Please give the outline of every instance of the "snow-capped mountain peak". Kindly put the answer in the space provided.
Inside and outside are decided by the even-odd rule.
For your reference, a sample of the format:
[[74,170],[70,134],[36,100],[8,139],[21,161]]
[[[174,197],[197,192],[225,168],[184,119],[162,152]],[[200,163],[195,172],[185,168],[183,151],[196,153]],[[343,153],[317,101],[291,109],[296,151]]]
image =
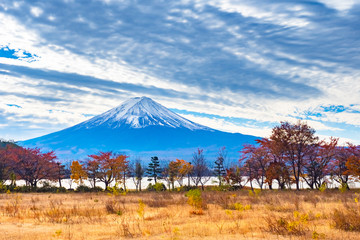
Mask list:
[[121,105],[91,119],[74,126],[36,138],[21,142],[21,146],[32,147],[38,147],[46,150],[52,150],[56,152],[60,160],[65,162],[71,159],[79,159],[86,158],[89,154],[93,154],[99,151],[110,151],[126,153],[126,155],[143,157],[143,159],[150,159],[151,156],[161,155],[170,159],[191,159],[194,150],[198,148],[202,148],[206,149],[208,158],[215,158],[219,148],[225,146],[234,152],[233,159],[237,159],[236,155],[244,143],[253,143],[257,137],[233,133],[223,132],[200,125],[190,121],[180,116],[154,101],[149,98],[143,97],[127,100]]
[[135,97],[137,98],[132,98],[124,102],[123,104],[93,118],[78,125],[79,128],[92,128],[100,126],[114,128],[119,128],[123,127],[132,128],[144,128],[150,126],[162,126],[174,128],[186,128],[192,130],[212,130],[209,128],[195,123],[182,117],[166,108],[160,104],[147,97]]

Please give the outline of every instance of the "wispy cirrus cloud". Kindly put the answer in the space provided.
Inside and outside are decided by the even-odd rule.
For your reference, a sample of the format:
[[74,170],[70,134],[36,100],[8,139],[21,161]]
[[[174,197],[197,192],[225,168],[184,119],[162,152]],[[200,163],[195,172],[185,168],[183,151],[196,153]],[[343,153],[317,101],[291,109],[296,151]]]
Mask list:
[[[117,105],[127,98],[140,95],[147,95],[169,107],[204,114],[196,119],[229,131],[242,131],[251,134],[267,133],[277,121],[303,119],[308,120],[323,135],[341,134],[345,138],[359,139],[351,133],[358,132],[358,112],[326,112],[321,106],[341,105],[353,108],[359,101],[360,86],[355,83],[360,80],[360,42],[358,38],[360,9],[359,1],[354,0],[343,2],[329,0],[313,1],[246,1],[192,0],[169,2],[158,1],[139,2],[107,0],[79,1],[15,1],[0,0],[0,25],[4,27],[0,33],[0,48],[15,51],[8,55],[0,51],[0,71],[2,103],[3,121],[9,125],[9,113],[16,118],[46,127],[40,119],[51,120],[54,126],[48,129],[52,131],[58,122],[60,127],[84,120],[86,114],[94,115]],[[23,107],[19,110],[32,114],[22,114],[5,104],[15,104]],[[28,56],[37,56],[31,61],[20,61]],[[245,120],[235,123],[231,122],[230,117]],[[37,136],[28,132],[23,138]],[[251,121],[248,130],[241,128]],[[34,112],[32,105],[36,105],[39,110]],[[51,110],[59,113],[55,118]],[[211,114],[215,118],[206,118]]]

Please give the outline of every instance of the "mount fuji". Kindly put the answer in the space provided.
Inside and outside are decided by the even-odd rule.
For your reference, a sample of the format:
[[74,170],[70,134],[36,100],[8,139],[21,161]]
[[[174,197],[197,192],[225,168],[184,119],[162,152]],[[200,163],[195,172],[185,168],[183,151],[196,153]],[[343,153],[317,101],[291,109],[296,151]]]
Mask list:
[[214,158],[221,147],[226,146],[230,158],[234,157],[233,161],[238,158],[238,153],[244,143],[254,143],[257,137],[235,133],[229,133],[216,130],[193,122],[182,117],[149,98],[145,97],[138,97],[127,100],[119,106],[72,127],[56,132],[36,138],[20,142],[21,145],[27,147],[38,147],[45,151],[54,150],[61,161],[66,162],[75,159],[85,159],[87,155],[95,153],[99,151],[113,151],[123,153],[128,155],[132,158],[140,158],[146,161],[152,156],[156,155],[162,158],[173,160],[175,158],[180,158],[191,160],[192,154],[198,148],[204,149],[207,159]]

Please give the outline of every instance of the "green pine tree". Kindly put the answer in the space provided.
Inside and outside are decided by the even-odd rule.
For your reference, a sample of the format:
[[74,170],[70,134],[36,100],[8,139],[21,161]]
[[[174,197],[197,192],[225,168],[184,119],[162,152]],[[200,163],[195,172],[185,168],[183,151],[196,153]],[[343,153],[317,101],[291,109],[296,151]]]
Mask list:
[[217,178],[218,178],[219,182],[219,186],[223,185],[222,184],[223,176],[227,175],[224,167],[224,162],[226,158],[227,153],[226,152],[225,147],[224,147],[220,149],[217,157],[215,161],[214,173]]
[[149,164],[147,169],[146,170],[146,174],[149,176],[148,181],[152,181],[154,178],[155,184],[156,184],[159,177],[161,173],[160,163],[158,157],[156,156],[152,157],[151,158],[151,162]]

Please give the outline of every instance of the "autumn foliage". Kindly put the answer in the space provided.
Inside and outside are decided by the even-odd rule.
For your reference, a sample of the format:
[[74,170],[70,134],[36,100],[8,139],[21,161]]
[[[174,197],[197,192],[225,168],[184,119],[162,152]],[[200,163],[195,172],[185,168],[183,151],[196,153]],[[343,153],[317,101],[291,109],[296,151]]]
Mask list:
[[33,149],[29,148],[25,148],[14,146],[7,146],[4,148],[0,149],[1,180],[3,181],[9,179],[13,176],[17,179],[21,179],[26,181],[26,184],[34,188],[36,188],[39,181],[42,180],[58,180],[60,172],[59,169],[60,164],[54,160],[57,160],[53,151],[49,152],[43,153],[37,148]]
[[266,182],[271,190],[274,180],[281,190],[294,184],[296,189],[300,190],[300,181],[304,181],[311,189],[318,188],[326,184],[326,177],[330,177],[334,180],[348,188],[348,183],[350,176],[355,177],[360,177],[360,146],[356,146],[349,143],[345,146],[338,146],[338,138],[330,138],[329,141],[321,140],[315,135],[315,130],[302,121],[295,124],[284,122],[274,128],[270,138],[260,139],[257,145],[245,145],[241,152],[241,156],[239,161],[243,171],[249,182],[256,181],[261,189]]
[[121,182],[126,190],[125,179],[126,181],[127,174],[129,170],[129,165],[128,156],[124,155],[116,154],[110,151],[111,152],[100,152],[97,154],[89,155],[89,159],[87,163],[88,169],[93,180],[95,186],[96,179],[105,184],[106,190],[112,182],[115,181]]
[[256,144],[245,144],[239,152],[239,162],[226,165],[227,152],[225,147],[220,148],[217,156],[213,159],[206,159],[204,150],[198,147],[190,160],[178,159],[162,162],[157,156],[152,157],[147,167],[143,166],[141,161],[137,158],[135,165],[129,161],[129,156],[108,151],[90,155],[85,159],[72,161],[66,170],[64,165],[58,162],[54,152],[43,152],[36,148],[23,148],[13,144],[0,144],[0,183],[10,179],[13,186],[16,180],[23,179],[30,188],[36,188],[40,180],[58,181],[61,187],[61,179],[69,177],[75,182],[81,185],[88,179],[94,189],[99,182],[104,184],[106,189],[112,186],[122,186],[123,190],[127,190],[126,182],[127,178],[133,178],[136,188],[141,191],[141,180],[145,177],[156,184],[158,180],[167,181],[169,189],[182,188],[189,188],[193,185],[204,189],[211,177],[216,177],[219,189],[240,189],[247,185],[252,189],[256,187],[273,189],[275,185],[280,189],[295,187],[298,191],[304,185],[312,189],[324,188],[330,181],[336,181],[343,188],[349,189],[349,181],[360,180],[360,146],[349,143],[340,147],[338,138],[331,138],[327,140],[321,140],[315,134],[315,130],[304,122],[300,121],[294,124],[287,122],[283,122],[274,127],[269,138],[258,139]]

